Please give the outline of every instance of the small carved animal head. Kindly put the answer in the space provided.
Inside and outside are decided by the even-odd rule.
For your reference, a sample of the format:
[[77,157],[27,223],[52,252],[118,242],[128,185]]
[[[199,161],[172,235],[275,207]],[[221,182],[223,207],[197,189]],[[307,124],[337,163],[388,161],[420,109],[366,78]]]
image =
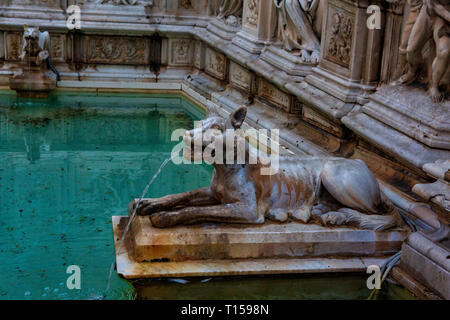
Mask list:
[[32,27],[28,27],[28,25],[24,25],[24,29],[23,38],[28,41],[31,40],[38,40],[40,35],[39,26]]
[[[234,152],[233,160],[237,154],[237,145],[239,140],[244,143],[236,131],[241,127],[245,119],[247,113],[247,109],[244,105],[238,108],[227,118],[220,116],[214,108],[208,108],[207,118],[201,121],[201,126],[187,131],[184,135],[183,140],[186,146],[190,148],[191,153],[185,155],[190,161],[205,160],[206,162],[220,164],[226,163],[226,157],[227,147],[228,140],[233,143],[229,146]],[[218,150],[222,150],[220,157],[216,154]],[[205,155],[210,155],[210,157],[205,157]],[[233,137],[231,141],[230,136]]]

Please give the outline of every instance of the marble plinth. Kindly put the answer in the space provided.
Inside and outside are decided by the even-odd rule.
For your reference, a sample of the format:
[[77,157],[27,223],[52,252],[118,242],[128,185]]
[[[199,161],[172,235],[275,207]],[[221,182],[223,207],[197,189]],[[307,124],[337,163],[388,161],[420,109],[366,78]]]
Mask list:
[[34,98],[43,98],[47,97],[50,91],[55,89],[56,85],[56,81],[50,77],[45,73],[38,70],[26,70],[21,74],[10,78],[9,84],[11,90],[15,90],[19,97]]
[[[136,217],[120,253],[116,255],[118,272],[127,278],[217,275],[332,272],[353,272],[365,270],[369,262],[378,263],[399,250],[407,233],[401,231],[379,232],[346,228],[326,228],[316,225],[306,225],[298,223],[278,224],[266,224],[258,226],[220,225],[206,224],[163,229],[153,228],[148,217]],[[115,216],[113,220],[114,238],[117,250],[123,230],[128,222],[128,217]]]

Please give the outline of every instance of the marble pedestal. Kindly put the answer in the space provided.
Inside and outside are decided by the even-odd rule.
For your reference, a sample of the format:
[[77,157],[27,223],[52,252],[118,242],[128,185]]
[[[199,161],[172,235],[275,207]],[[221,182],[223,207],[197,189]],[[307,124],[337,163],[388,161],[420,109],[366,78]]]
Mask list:
[[[294,222],[286,224],[268,223],[256,226],[206,224],[163,229],[153,228],[148,217],[135,217],[120,254],[116,254],[118,273],[127,278],[222,275],[249,274],[268,274],[316,272],[353,272],[366,270],[368,265],[381,263],[386,257],[400,250],[401,244],[406,236],[405,231],[378,232],[348,228],[326,228],[316,225],[307,225]],[[124,228],[128,222],[128,217],[117,217],[113,217],[114,237],[117,251]]]
[[51,77],[46,73],[42,72],[40,68],[32,68],[29,70],[24,70],[22,74],[15,76],[10,77],[9,83],[10,85],[10,89],[16,91],[19,97],[36,98],[44,98],[48,96],[51,90],[55,89],[56,85],[56,80]]

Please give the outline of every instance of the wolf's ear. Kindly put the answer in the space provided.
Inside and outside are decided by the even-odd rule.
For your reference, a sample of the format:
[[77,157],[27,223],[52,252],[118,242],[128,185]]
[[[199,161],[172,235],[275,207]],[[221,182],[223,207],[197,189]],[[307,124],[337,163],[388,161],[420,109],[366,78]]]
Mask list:
[[28,29],[28,25],[26,24],[24,24],[24,30],[27,30]]
[[39,26],[35,26],[34,28],[38,31],[39,31]]
[[206,117],[214,116],[218,116],[219,115],[217,111],[215,106],[213,105],[207,104],[207,113]]
[[244,121],[247,113],[247,108],[244,106],[242,106],[238,108],[230,115],[230,121],[233,127],[236,129],[240,128]]

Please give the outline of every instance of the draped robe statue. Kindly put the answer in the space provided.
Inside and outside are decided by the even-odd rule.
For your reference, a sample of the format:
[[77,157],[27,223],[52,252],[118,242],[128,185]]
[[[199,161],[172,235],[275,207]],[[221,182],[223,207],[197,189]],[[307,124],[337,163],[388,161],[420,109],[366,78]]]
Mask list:
[[275,5],[278,13],[278,36],[284,49],[288,51],[297,51],[302,61],[306,63],[318,63],[320,56],[320,39],[322,30],[323,8],[323,0],[274,0]]
[[238,18],[242,17],[243,0],[222,0],[222,1],[219,8],[219,13],[217,17],[219,19],[224,19],[227,23],[228,24],[234,25],[238,24]]

